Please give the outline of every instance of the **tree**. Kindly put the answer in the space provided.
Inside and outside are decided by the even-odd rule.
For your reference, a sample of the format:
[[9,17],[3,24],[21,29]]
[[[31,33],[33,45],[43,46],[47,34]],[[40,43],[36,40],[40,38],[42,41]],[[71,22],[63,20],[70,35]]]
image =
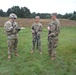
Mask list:
[[71,17],[68,18],[71,20],[76,20],[76,12],[74,11],[72,15],[71,13]]
[[62,20],[63,16],[64,15],[59,14],[57,14],[57,18],[61,18]]
[[21,14],[21,18],[30,18],[31,17],[31,13],[29,9],[26,7],[21,7],[20,14]]
[[7,12],[8,17],[10,13],[15,13],[19,18],[20,16],[20,7],[18,6],[13,6],[13,7],[8,9]]
[[35,18],[36,14],[34,11],[32,14],[31,12],[31,18]]
[[3,17],[4,15],[4,13],[2,9],[0,9],[0,16]]
[[[35,16],[40,16],[40,18],[44,19],[48,19],[52,16],[49,16],[52,14],[46,13],[37,13],[35,12],[31,13],[29,9],[26,7],[21,7],[21,8],[18,6],[14,6],[10,8],[6,11],[8,12],[4,12],[1,8],[0,11],[0,15],[1,17],[5,17],[10,15],[10,13],[14,13],[20,18],[35,18]],[[63,15],[62,14],[58,14],[57,17],[63,19],[65,19],[76,20],[76,11],[72,12],[74,13],[67,13]]]
[[52,15],[48,14],[46,16],[47,19],[51,18],[51,16]]
[[30,10],[26,7],[21,7],[21,8],[18,6],[13,6],[13,7],[8,9],[7,12],[8,17],[10,13],[15,13],[18,17],[23,18],[29,18],[31,14]]

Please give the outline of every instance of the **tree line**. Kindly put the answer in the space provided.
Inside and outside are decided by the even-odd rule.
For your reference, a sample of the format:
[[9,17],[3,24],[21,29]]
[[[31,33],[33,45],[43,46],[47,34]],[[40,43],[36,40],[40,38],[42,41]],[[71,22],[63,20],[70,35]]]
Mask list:
[[[10,8],[8,8],[8,9],[5,13],[1,8],[0,11],[0,15],[1,17],[5,17],[9,16],[10,13],[14,13],[20,18],[33,18],[37,15],[41,17],[40,18],[44,19],[48,19],[52,16],[51,15],[50,13],[37,13],[35,12],[31,13],[30,9],[29,9],[26,7],[21,7],[21,8],[18,6],[14,6]],[[76,20],[76,11],[72,12],[74,13],[67,13],[63,15],[62,14],[58,14],[57,17],[63,19],[65,19]]]

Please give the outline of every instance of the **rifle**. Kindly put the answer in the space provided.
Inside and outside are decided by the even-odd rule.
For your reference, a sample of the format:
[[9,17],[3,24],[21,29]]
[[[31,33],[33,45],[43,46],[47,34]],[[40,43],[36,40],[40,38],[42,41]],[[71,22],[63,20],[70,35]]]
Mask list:
[[37,46],[37,50],[38,48],[38,36],[36,31],[35,32],[36,38]]
[[[15,25],[13,25],[13,23],[12,23],[13,30],[15,29],[16,30],[15,32],[12,31],[13,34],[15,34],[21,30],[21,27]],[[18,31],[16,32],[16,31]]]
[[37,50],[38,48],[38,36],[36,30],[35,31],[33,26],[32,29],[33,31],[34,29],[34,33],[36,37],[35,40],[36,43],[37,41],[36,47],[37,45]]
[[50,36],[51,31],[48,31],[48,42],[49,40],[49,36],[50,38],[49,34]]

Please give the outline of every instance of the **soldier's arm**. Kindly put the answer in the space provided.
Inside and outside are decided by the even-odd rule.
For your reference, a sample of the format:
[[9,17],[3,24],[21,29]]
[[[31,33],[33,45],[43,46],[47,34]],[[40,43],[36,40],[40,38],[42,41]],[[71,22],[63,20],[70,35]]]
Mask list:
[[51,36],[52,34],[52,30],[51,23],[49,23],[47,27],[48,32],[49,30],[48,36]]
[[19,27],[17,23],[15,23],[16,27],[15,28],[18,33],[21,29],[21,27]]
[[51,24],[49,23],[47,27],[47,30],[50,31],[51,31]]
[[41,33],[43,29],[43,25],[41,23],[40,27],[40,31]]
[[41,32],[43,29],[43,25],[41,25]]
[[59,35],[61,27],[60,24],[60,22],[57,22],[57,28],[55,32],[55,35]]
[[40,36],[43,28],[42,24],[40,24],[40,28],[38,32],[37,33],[38,36]]
[[34,23],[31,27],[31,30],[33,34],[34,32]]
[[5,31],[8,31],[6,32],[11,31],[12,31],[13,27],[9,24],[11,23],[5,23],[4,27]]
[[60,32],[60,27],[61,29],[60,24],[60,22],[56,22],[55,27],[54,33],[53,31],[50,35],[51,36],[58,36]]

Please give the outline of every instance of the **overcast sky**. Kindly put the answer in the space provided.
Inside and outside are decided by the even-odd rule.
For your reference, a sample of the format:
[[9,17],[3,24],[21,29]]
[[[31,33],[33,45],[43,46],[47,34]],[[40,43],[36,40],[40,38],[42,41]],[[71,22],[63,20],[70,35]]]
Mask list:
[[42,13],[51,13],[55,12],[59,13],[64,14],[67,12],[68,13],[75,11],[76,11],[76,0],[1,0],[0,3],[0,9],[4,10],[2,11],[7,11],[7,9],[12,7],[13,6],[17,6],[24,7],[24,6],[29,8],[31,12],[34,12],[39,13],[37,12]]

